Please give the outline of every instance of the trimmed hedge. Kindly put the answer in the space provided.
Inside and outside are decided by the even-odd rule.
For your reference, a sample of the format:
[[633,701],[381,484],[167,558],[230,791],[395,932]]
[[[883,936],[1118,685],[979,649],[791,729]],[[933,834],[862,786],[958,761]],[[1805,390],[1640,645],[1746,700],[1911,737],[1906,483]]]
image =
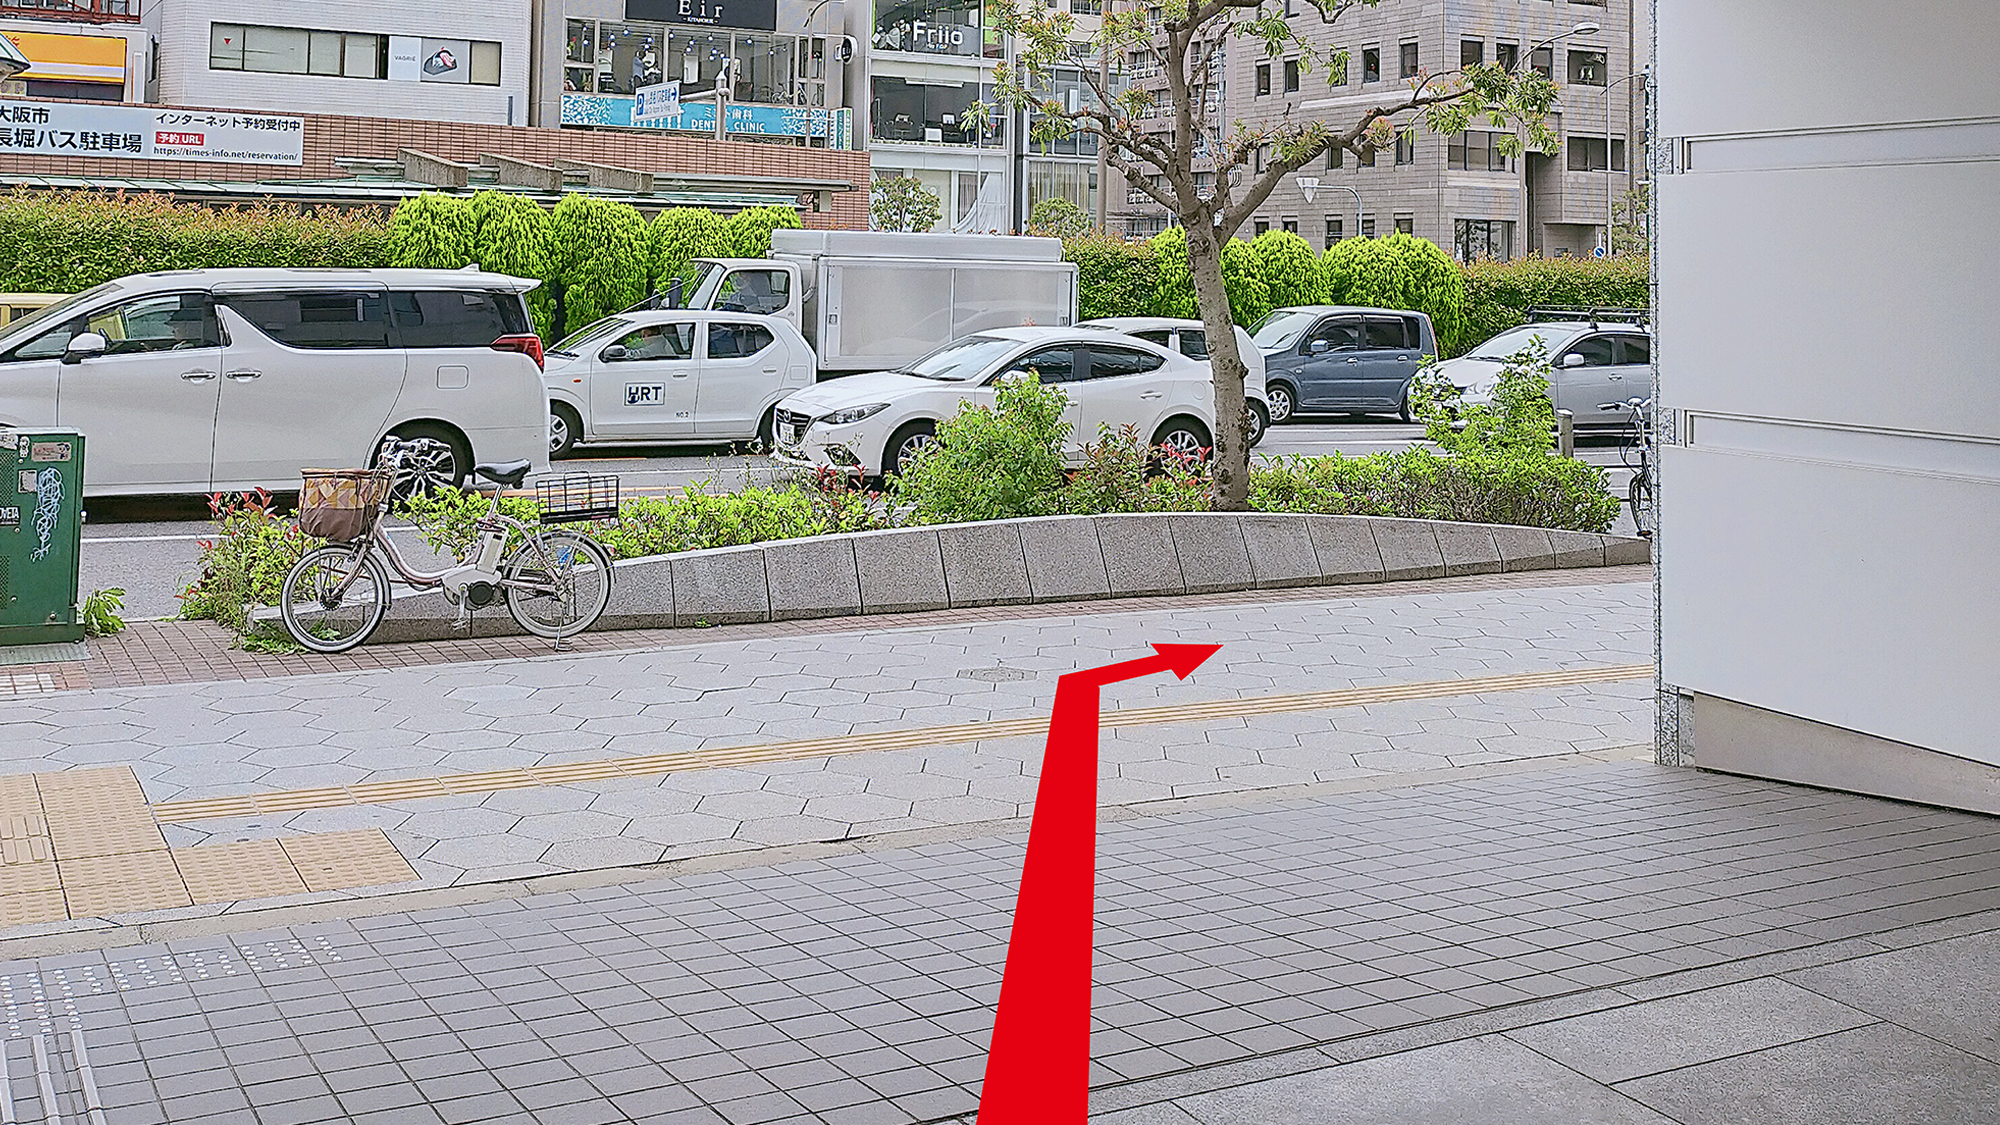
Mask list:
[[1607,259],[1585,258],[1549,259],[1533,256],[1510,262],[1478,262],[1464,267],[1466,328],[1461,347],[1447,353],[1454,356],[1512,326],[1525,322],[1531,308],[1546,306],[1572,306],[1614,308],[1650,308],[1649,265],[1643,257],[1623,256]]

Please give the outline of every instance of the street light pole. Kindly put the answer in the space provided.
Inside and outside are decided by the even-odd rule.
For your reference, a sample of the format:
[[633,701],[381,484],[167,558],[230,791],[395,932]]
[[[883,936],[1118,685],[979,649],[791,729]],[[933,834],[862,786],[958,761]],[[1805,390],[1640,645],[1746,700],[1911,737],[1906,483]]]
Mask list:
[[[1642,69],[1607,85],[1603,97],[1604,103],[1606,151],[1606,182],[1605,187],[1606,221],[1603,245],[1606,259],[1610,258],[1614,252],[1612,230],[1614,220],[1613,201],[1613,177],[1615,173],[1611,161],[1612,139],[1612,120],[1609,114],[1611,92],[1619,85],[1637,78],[1644,78],[1650,71]],[[1631,151],[1631,138],[1628,137],[1628,167]],[[1630,186],[1628,176],[1628,191]]]
[[1349,192],[1355,198],[1357,223],[1354,233],[1355,238],[1362,235],[1362,198],[1357,189],[1346,185],[1323,185],[1317,177],[1295,176],[1295,181],[1307,203],[1311,203],[1317,191],[1324,187],[1329,190],[1340,190]]
[[[1531,254],[1542,247],[1534,231],[1533,190],[1531,175],[1531,161],[1524,150],[1521,166],[1522,207],[1520,211],[1523,243]],[[1534,52],[1571,36],[1596,33],[1602,29],[1600,24],[1593,22],[1583,22],[1574,25],[1569,29],[1524,48],[1524,58],[1516,64],[1532,67]],[[1550,68],[1553,73],[1553,57]]]

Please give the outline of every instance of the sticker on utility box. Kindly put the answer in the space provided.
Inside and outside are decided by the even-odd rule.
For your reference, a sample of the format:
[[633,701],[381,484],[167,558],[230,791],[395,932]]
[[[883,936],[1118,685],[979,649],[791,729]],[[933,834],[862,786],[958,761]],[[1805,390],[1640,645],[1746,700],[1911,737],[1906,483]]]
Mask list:
[[71,461],[73,442],[61,442],[35,442],[30,445],[28,460],[35,463],[63,463]]
[[647,384],[627,383],[626,390],[626,406],[661,405],[665,403],[664,385],[659,383]]
[[0,507],[0,528],[19,528],[21,521],[21,509],[17,507]]
[[18,474],[17,487],[17,492],[21,494],[34,494],[37,490],[37,472],[33,470],[20,470]]

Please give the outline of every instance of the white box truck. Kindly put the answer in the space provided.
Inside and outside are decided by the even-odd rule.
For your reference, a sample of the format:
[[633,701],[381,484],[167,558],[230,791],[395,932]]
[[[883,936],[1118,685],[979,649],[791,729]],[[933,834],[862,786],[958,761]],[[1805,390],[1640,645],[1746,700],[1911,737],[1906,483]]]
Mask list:
[[767,259],[700,259],[685,295],[669,290],[655,304],[786,316],[798,328],[816,353],[819,378],[900,368],[952,340],[986,329],[1027,325],[1070,325],[1077,319],[1078,267],[1062,260],[1061,240],[1037,237],[779,229],[773,232],[772,255]]

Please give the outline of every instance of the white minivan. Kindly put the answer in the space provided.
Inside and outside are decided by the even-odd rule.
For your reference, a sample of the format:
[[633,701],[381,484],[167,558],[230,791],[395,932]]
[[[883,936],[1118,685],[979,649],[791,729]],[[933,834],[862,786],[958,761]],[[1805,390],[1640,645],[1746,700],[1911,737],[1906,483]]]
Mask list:
[[61,426],[81,430],[91,442],[84,472],[86,496],[298,488],[300,468],[367,466],[386,435],[423,443],[425,483],[463,485],[476,462],[547,461],[546,399],[541,384],[542,349],[523,297],[537,281],[471,270],[360,270],[267,268],[175,271],[130,276],[79,293],[0,329],[0,428]]

